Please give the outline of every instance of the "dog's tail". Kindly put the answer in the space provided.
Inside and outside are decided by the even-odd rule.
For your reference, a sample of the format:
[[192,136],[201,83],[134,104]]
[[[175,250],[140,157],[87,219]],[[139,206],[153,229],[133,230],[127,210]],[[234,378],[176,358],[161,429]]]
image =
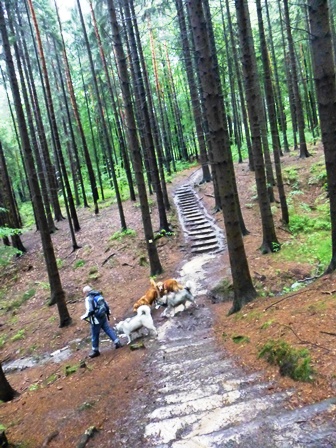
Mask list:
[[187,281],[184,287],[184,289],[185,289],[189,292],[191,293],[191,289],[192,289],[194,285],[192,281],[188,280],[190,281]]
[[149,306],[147,305],[141,305],[137,310],[137,314],[140,315],[144,315],[144,314],[148,316],[149,315],[151,315],[151,310]]
[[157,298],[159,298],[161,296],[159,288],[157,284],[152,277],[151,279],[150,277],[150,281],[151,285],[155,288],[157,294]]

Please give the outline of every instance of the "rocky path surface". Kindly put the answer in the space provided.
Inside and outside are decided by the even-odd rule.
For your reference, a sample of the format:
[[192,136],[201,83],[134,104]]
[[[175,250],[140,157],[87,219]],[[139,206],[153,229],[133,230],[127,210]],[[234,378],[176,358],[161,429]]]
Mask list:
[[328,400],[296,410],[286,410],[284,401],[293,391],[275,392],[272,384],[261,380],[260,375],[249,375],[245,373],[217,347],[211,328],[212,318],[207,307],[200,307],[196,310],[184,312],[163,325],[160,329],[159,346],[153,351],[149,365],[152,373],[157,379],[151,409],[145,416],[146,424],[144,431],[144,446],[149,447],[171,448],[248,447],[284,447],[335,447],[336,429],[332,423],[318,424],[318,415],[336,405],[336,400]]
[[[284,402],[294,391],[277,392],[273,384],[262,380],[262,375],[246,373],[217,346],[212,328],[213,318],[210,308],[207,304],[206,293],[213,281],[218,263],[218,253],[225,245],[224,238],[206,213],[202,213],[202,207],[193,189],[187,184],[179,189],[175,198],[184,230],[195,255],[183,265],[179,273],[179,280],[183,283],[188,280],[192,280],[197,297],[197,307],[191,306],[173,317],[157,322],[159,338],[146,344],[149,354],[144,374],[150,379],[152,386],[151,394],[144,397],[140,393],[136,399],[128,423],[133,422],[134,434],[128,433],[121,442],[121,446],[137,448],[153,447],[166,448],[203,448],[218,447],[275,448],[302,447],[331,448],[336,446],[336,428],[334,423],[320,418],[322,413],[336,407],[336,399],[332,399],[301,408],[289,410]],[[202,244],[204,234],[206,243]]]

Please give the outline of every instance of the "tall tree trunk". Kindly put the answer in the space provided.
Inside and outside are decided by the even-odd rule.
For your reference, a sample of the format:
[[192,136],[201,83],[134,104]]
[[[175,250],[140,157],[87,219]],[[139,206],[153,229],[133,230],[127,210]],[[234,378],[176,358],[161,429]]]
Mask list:
[[[23,54],[25,59],[26,75],[27,83],[30,87],[31,102],[35,119],[39,140],[40,147],[41,151],[48,190],[49,195],[54,214],[54,218],[56,221],[60,221],[64,219],[62,214],[57,192],[57,183],[54,169],[53,168],[49,151],[46,135],[41,112],[39,99],[38,97],[29,54],[26,41],[26,37],[23,31],[23,26],[19,9],[17,6],[16,11],[18,19],[19,27],[21,35],[21,40],[23,48]],[[28,12],[27,5],[25,4],[29,24],[30,34],[33,36],[31,24]]]
[[[28,181],[28,177],[23,157],[23,152],[21,143],[17,128],[17,126],[8,92],[7,85],[3,71],[0,65],[0,69],[2,76],[3,82],[3,86],[5,89],[7,101],[15,134],[17,144],[19,149],[20,157],[21,162],[24,173],[25,179],[23,179],[22,171],[19,168],[20,183],[21,187],[19,191],[20,197],[22,202],[27,201],[27,197],[24,193],[26,184],[27,185],[29,193],[30,198],[32,198],[32,194],[30,190],[30,185]],[[36,227],[37,227],[36,217],[34,208],[33,204],[33,211],[35,219]],[[19,166],[18,157],[16,157],[17,166]]]
[[[131,11],[133,18],[133,23],[139,55],[140,61],[148,104],[148,109],[152,134],[157,155],[161,186],[165,206],[166,210],[170,210],[170,204],[165,180],[164,163],[164,158],[159,128],[154,109],[152,92],[150,85],[147,68],[144,56],[135,12],[133,0],[131,0],[130,3]],[[175,160],[173,160],[173,166],[176,172],[175,164]],[[169,170],[167,174],[170,174]]]
[[335,174],[336,170],[336,155],[335,146],[336,124],[336,99],[335,67],[333,57],[333,48],[330,29],[330,20],[328,10],[328,4],[327,0],[309,0],[309,12],[311,44],[312,48],[313,67],[317,96],[321,130],[324,149],[328,186],[330,205],[332,252],[331,260],[326,272],[329,273],[336,269],[336,178]]
[[211,176],[209,166],[206,146],[202,124],[202,115],[199,96],[195,79],[195,76],[193,72],[191,54],[189,42],[186,25],[186,21],[183,6],[182,0],[175,0],[175,2],[177,13],[184,57],[183,59],[185,66],[190,94],[194,119],[195,123],[200,155],[200,161],[202,168],[202,172],[203,176],[201,182],[202,183],[211,181]]
[[330,25],[332,38],[333,52],[334,61],[336,61],[336,40],[335,21],[335,4],[334,0],[328,0],[329,13],[330,21]]
[[256,0],[260,42],[261,48],[265,82],[265,87],[267,107],[270,125],[273,148],[273,154],[274,158],[277,182],[282,213],[282,219],[285,224],[289,224],[289,216],[284,187],[282,178],[280,158],[280,142],[277,125],[277,121],[275,103],[275,98],[272,81],[271,70],[265,36],[262,14],[261,4],[261,0]]
[[240,125],[240,119],[238,116],[235,85],[235,80],[233,71],[233,67],[232,54],[229,50],[229,44],[227,31],[224,16],[224,10],[222,0],[220,0],[221,18],[223,28],[223,32],[225,47],[225,55],[228,73],[227,76],[229,78],[231,106],[233,118],[233,128],[232,139],[234,139],[235,144],[237,148],[238,154],[238,163],[242,163],[243,159],[241,150]]
[[303,111],[301,96],[299,91],[299,87],[297,69],[295,57],[294,44],[292,35],[289,15],[289,11],[288,0],[283,0],[284,10],[284,14],[286,29],[288,43],[289,55],[290,66],[293,79],[293,86],[297,117],[298,121],[298,127],[300,142],[300,158],[305,158],[310,156],[310,155],[307,149],[305,134],[305,127]]
[[145,90],[138,54],[134,32],[129,4],[128,0],[125,0],[124,5],[126,17],[127,30],[130,42],[131,52],[131,63],[134,69],[133,74],[134,74],[133,83],[139,110],[142,115],[145,135],[145,139],[147,146],[147,150],[156,197],[157,201],[160,223],[160,230],[170,231],[168,222],[161,188],[159,175],[155,152],[151,126]]
[[4,15],[3,2],[0,0],[0,28],[7,67],[15,106],[19,129],[26,167],[31,185],[39,227],[46,264],[51,292],[51,300],[57,303],[58,310],[60,318],[60,326],[62,327],[71,324],[71,319],[65,301],[65,294],[62,287],[52,242],[49,232],[48,224],[45,216],[42,199],[29,140],[28,131],[21,102],[20,94],[13,61],[11,53]]
[[238,53],[235,40],[235,36],[233,28],[230,10],[229,5],[229,0],[225,0],[226,2],[226,7],[227,15],[229,30],[230,35],[231,47],[233,54],[233,58],[235,71],[235,75],[237,79],[239,96],[240,100],[244,127],[245,133],[245,138],[248,150],[249,162],[249,167],[251,171],[254,171],[254,165],[252,148],[250,132],[246,107],[243,87],[240,67],[239,66],[239,62]]
[[89,104],[86,84],[84,80],[83,71],[80,57],[78,47],[77,50],[77,54],[81,77],[83,90],[84,91],[85,105],[87,112],[91,137],[91,139],[95,161],[97,174],[99,182],[101,196],[103,201],[105,199],[104,194],[102,178],[101,174],[101,170],[99,162],[99,158],[98,154],[96,141],[93,130],[93,126],[91,114]]
[[[66,92],[64,80],[64,76],[62,71],[60,59],[58,55],[59,51],[56,46],[55,38],[53,40],[53,46],[55,55],[55,59],[58,71],[58,75],[59,83],[61,90],[63,98],[63,103],[65,106],[65,110],[67,122],[67,127],[65,124],[65,128],[68,128],[70,133],[69,149],[69,153],[71,153],[71,147],[74,158],[74,164],[73,177],[75,177],[75,186],[79,181],[80,188],[82,193],[83,203],[84,207],[89,208],[87,201],[83,178],[81,171],[81,165],[79,157],[79,153],[73,126],[71,112],[70,114],[69,100]],[[56,68],[55,69],[55,79],[57,79]],[[80,201],[76,205],[80,205]]]
[[127,228],[124,212],[123,210],[121,197],[114,164],[112,157],[112,151],[111,142],[109,137],[100,96],[97,80],[95,73],[93,60],[91,50],[89,43],[85,24],[80,3],[80,0],[77,0],[77,5],[79,13],[86,47],[89,60],[93,83],[95,91],[96,99],[96,103],[98,108],[100,120],[103,132],[104,143],[109,161],[111,173],[117,201],[120,220],[122,230],[126,230]]
[[242,62],[245,80],[245,85],[251,128],[253,154],[254,160],[257,191],[263,231],[263,241],[260,249],[263,254],[279,250],[280,246],[276,237],[274,225],[267,188],[264,163],[262,149],[260,121],[264,119],[264,112],[261,106],[261,95],[260,86],[258,80],[258,72],[257,68],[249,14],[247,0],[235,0],[242,58]]
[[[224,98],[223,91],[220,79],[220,75],[213,30],[212,19],[210,12],[209,4],[208,0],[202,0],[204,14],[211,55],[212,69],[213,76],[215,77],[215,81],[217,85],[219,96],[222,102],[221,108],[223,115],[223,121],[225,124],[225,128],[227,131],[227,125],[228,121],[225,110]],[[229,163],[227,168],[230,173],[232,185],[234,190],[234,194],[236,205],[236,209],[238,214],[242,235],[246,235],[249,233],[245,226],[239,202],[239,199],[235,175],[231,149],[228,151]],[[214,191],[216,203],[216,211],[222,208],[218,182],[216,176],[217,171],[216,168],[213,172],[213,177]],[[214,165],[212,155],[212,148],[209,153],[211,164]],[[206,94],[202,87],[203,97],[203,102]],[[209,123],[209,134],[211,138],[211,129]],[[201,63],[201,59],[197,62]],[[230,142],[228,142],[229,148],[230,146]],[[199,75],[201,72],[199,69]],[[208,146],[211,148],[211,144]]]
[[33,22],[36,34],[36,38],[38,47],[43,76],[45,90],[47,102],[48,112],[50,115],[50,122],[57,155],[65,185],[74,227],[75,231],[79,231],[80,227],[76,211],[68,178],[63,157],[59,135],[51,92],[50,84],[44,53],[43,47],[38,24],[34,8],[31,0],[24,0],[28,2],[30,12]]
[[168,131],[165,119],[165,113],[163,105],[162,94],[162,90],[160,84],[158,73],[157,63],[155,51],[154,40],[152,31],[150,28],[150,43],[155,82],[157,98],[159,110],[161,118],[161,126],[164,144],[165,152],[165,157],[164,161],[168,174],[171,170],[170,166],[172,157],[172,151],[171,142],[168,136]]
[[92,165],[91,158],[89,152],[87,143],[78,108],[74,90],[72,80],[70,68],[65,45],[62,26],[57,5],[56,0],[54,0],[57,17],[59,25],[62,42],[63,58],[65,65],[66,77],[67,85],[70,96],[72,107],[75,117],[81,140],[83,149],[84,156],[88,173],[91,189],[93,199],[95,208],[95,214],[99,213],[98,199],[99,199],[98,191],[95,176]]
[[165,53],[165,57],[167,65],[168,75],[168,83],[171,88],[171,93],[170,97],[172,100],[177,129],[178,143],[182,149],[181,150],[183,159],[187,161],[189,160],[188,152],[186,147],[185,140],[182,123],[181,112],[178,103],[176,90],[173,76],[166,42],[164,42]]
[[[293,86],[293,82],[292,75],[290,68],[289,56],[287,50],[285,35],[283,26],[280,27],[281,41],[282,45],[281,46],[283,53],[284,64],[284,68],[286,76],[286,84],[288,92],[288,99],[289,103],[292,126],[293,138],[293,145],[295,150],[298,149],[297,138],[298,123],[297,116],[295,98]],[[280,23],[284,21],[283,17],[282,6],[281,0],[277,0],[278,11]]]
[[[11,228],[16,229],[22,228],[22,226],[20,217],[18,213],[17,206],[13,192],[9,176],[2,146],[1,141],[0,142],[0,184],[3,196],[2,200],[3,202],[2,206],[7,209],[7,213],[9,217],[7,225]],[[19,234],[14,234],[11,238],[13,247],[14,247],[24,253],[26,252],[26,249],[22,242]]]
[[[19,49],[20,40],[14,42],[14,52],[16,60],[17,68],[19,74],[22,94],[25,106],[28,123],[30,131],[30,136],[32,141],[32,145],[38,170],[38,175],[41,186],[41,192],[46,213],[47,220],[50,232],[54,232],[56,228],[53,221],[52,216],[46,183],[45,176],[39,151],[38,146],[33,118],[27,90],[26,83],[23,72],[23,64],[25,67],[27,76],[27,71],[25,61],[21,62],[22,48]],[[5,3],[8,15],[9,28],[13,36],[15,34],[12,17],[10,13],[10,6],[8,0],[6,0]]]
[[115,98],[115,94],[113,91],[110,73],[109,73],[106,59],[102,44],[100,35],[96,19],[91,0],[89,0],[91,15],[100,55],[108,87],[116,124],[116,129],[117,133],[120,152],[122,156],[130,193],[130,198],[133,202],[136,200],[129,158],[128,153],[126,147],[124,135],[122,130],[121,123],[119,116],[119,112]]
[[131,99],[130,86],[129,79],[124,51],[122,45],[116,14],[114,3],[112,0],[107,0],[108,7],[112,29],[113,43],[116,59],[124,104],[128,135],[129,150],[131,151],[136,179],[138,188],[141,207],[143,225],[145,236],[151,271],[151,275],[157,275],[161,273],[162,269],[154,239],[147,197],[146,188],[142,171],[141,151],[140,151]]
[[[283,139],[284,152],[289,152],[289,148],[287,136],[287,127],[286,118],[280,86],[277,59],[275,55],[274,43],[273,38],[271,21],[270,17],[269,10],[268,0],[265,0],[265,5],[267,20],[269,34],[269,45],[271,49],[272,59],[272,63],[274,68],[275,86],[276,96],[276,100],[278,108],[278,113]],[[281,148],[280,153],[281,155]]]
[[20,394],[14,390],[9,383],[4,374],[1,362],[0,363],[0,399],[2,402],[6,402],[10,401],[14,398]]
[[233,163],[229,155],[230,151],[229,138],[226,126],[224,106],[213,70],[210,46],[201,0],[187,0],[187,6],[191,21],[191,26],[198,58],[202,63],[200,67],[200,74],[204,95],[205,109],[209,125],[214,168],[216,173],[222,206],[228,246],[233,283],[234,299],[231,313],[239,311],[243,305],[253,300],[256,296],[256,292],[253,286],[246,257],[240,226],[233,182]]

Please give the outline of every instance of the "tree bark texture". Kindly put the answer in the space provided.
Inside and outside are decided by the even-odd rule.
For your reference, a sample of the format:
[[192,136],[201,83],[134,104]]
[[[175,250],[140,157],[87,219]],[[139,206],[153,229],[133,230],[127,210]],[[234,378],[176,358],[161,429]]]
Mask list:
[[263,231],[263,239],[261,247],[262,253],[268,253],[279,249],[279,244],[276,237],[266,180],[261,138],[261,132],[260,121],[264,119],[263,116],[264,112],[261,108],[261,93],[258,78],[258,73],[255,56],[249,16],[248,5],[246,0],[235,0],[242,58],[242,62],[245,81],[245,88],[251,127],[252,143],[257,191]]
[[335,67],[333,57],[333,47],[332,36],[330,26],[328,4],[328,0],[309,0],[309,9],[310,31],[313,61],[313,68],[317,93],[318,107],[325,157],[330,205],[332,248],[332,257],[327,272],[331,272],[335,270],[336,266],[336,178],[335,174],[336,170],[336,152],[335,148],[336,134],[336,98]]
[[18,83],[16,77],[13,59],[11,53],[4,15],[3,2],[0,0],[0,28],[5,56],[16,113],[26,168],[31,187],[32,199],[35,204],[36,215],[41,236],[43,251],[46,263],[51,293],[51,298],[57,305],[60,318],[60,327],[71,324],[71,319],[66,305],[64,292],[61,283],[55,255],[43,206],[43,203],[29,140],[28,130],[25,120],[24,113],[21,101]]
[[234,299],[231,312],[238,312],[244,304],[248,303],[256,297],[256,292],[253,286],[249,270],[242,237],[234,191],[232,175],[233,171],[232,160],[229,154],[230,150],[229,137],[224,118],[224,108],[217,80],[213,72],[210,45],[201,0],[188,0],[186,4],[190,14],[191,24],[200,70],[200,75],[203,91],[206,115],[208,120],[213,159],[212,163],[216,173],[222,206],[228,246],[234,293]]
[[143,225],[151,271],[151,275],[157,275],[161,273],[162,269],[154,239],[154,237],[150,215],[146,189],[142,168],[142,162],[134,115],[131,98],[130,85],[125,56],[122,44],[113,0],[107,1],[112,31],[113,43],[118,69],[119,80],[123,98],[126,120],[129,149],[132,157],[134,170],[138,189],[140,202]]

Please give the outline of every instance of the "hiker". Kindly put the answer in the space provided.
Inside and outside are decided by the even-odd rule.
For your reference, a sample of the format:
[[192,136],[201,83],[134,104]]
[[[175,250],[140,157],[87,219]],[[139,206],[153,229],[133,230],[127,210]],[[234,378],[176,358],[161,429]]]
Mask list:
[[82,320],[86,320],[90,323],[91,327],[92,352],[88,355],[91,359],[100,355],[99,348],[99,337],[101,329],[108,335],[113,342],[116,349],[120,348],[122,346],[119,339],[114,331],[110,326],[108,322],[110,313],[109,307],[102,295],[101,292],[95,291],[89,286],[86,286],[82,289],[85,296],[85,301],[86,313],[81,318]]

